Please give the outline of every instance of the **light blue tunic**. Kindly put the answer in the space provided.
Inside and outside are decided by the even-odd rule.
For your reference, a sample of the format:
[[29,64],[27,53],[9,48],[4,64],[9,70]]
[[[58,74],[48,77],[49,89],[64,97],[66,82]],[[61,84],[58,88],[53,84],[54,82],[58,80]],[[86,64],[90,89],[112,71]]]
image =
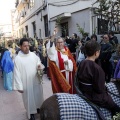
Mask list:
[[4,88],[9,91],[12,91],[12,84],[13,74],[14,73],[10,72],[9,73],[3,72],[3,76],[4,84]]

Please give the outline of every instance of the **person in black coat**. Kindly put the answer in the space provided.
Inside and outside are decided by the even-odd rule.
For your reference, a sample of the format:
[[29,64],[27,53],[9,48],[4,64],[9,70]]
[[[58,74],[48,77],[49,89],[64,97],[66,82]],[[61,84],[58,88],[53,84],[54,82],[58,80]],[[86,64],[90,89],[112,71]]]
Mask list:
[[74,60],[76,60],[76,49],[78,45],[78,43],[77,34],[75,33],[74,32],[71,38],[67,37],[66,42],[68,45],[68,47],[73,56]]
[[112,51],[113,47],[111,43],[109,42],[109,38],[108,34],[105,34],[103,38],[105,39],[103,39],[104,43],[102,44],[101,45],[101,50],[100,57],[99,58],[101,63],[101,67],[102,67],[105,73],[106,81],[106,82],[110,82],[111,77],[112,73],[112,71],[111,66],[112,66],[109,60],[110,60],[110,59],[112,55]]
[[76,51],[76,46],[78,45],[77,34],[75,33],[73,33],[72,38],[67,37],[66,42],[68,45],[68,49],[69,47],[70,52],[74,54]]
[[115,44],[115,47],[118,43],[118,40],[116,36],[114,36],[114,32],[112,31],[110,31],[109,34],[109,38],[110,38],[109,42],[114,46]]
[[88,33],[84,33],[83,37],[84,37],[85,42],[90,41],[88,40],[92,40],[88,37]]

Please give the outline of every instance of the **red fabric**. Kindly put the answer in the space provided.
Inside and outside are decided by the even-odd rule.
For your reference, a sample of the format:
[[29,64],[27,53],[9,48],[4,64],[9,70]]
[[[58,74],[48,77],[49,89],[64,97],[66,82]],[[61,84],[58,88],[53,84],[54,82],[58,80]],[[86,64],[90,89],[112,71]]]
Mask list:
[[[65,69],[64,66],[64,62],[62,58],[61,59],[61,55],[59,51],[58,52],[58,56],[59,66],[60,70],[64,70]],[[62,72],[63,75],[66,79],[66,75],[65,72]]]
[[72,73],[73,72],[69,72],[69,83],[71,87],[71,89],[69,91],[70,94],[73,94],[73,81],[71,77]]
[[51,61],[49,61],[49,71],[51,80],[53,93],[64,93],[62,92],[68,93],[71,87],[70,87],[69,83],[68,83],[63,75],[60,71],[58,67],[56,66],[55,62]]
[[[71,94],[75,93],[74,84],[74,77],[75,73],[73,69],[73,72],[69,72],[69,83],[71,87],[69,91],[70,94],[71,92]],[[61,54],[58,50],[58,54],[59,66],[60,70],[64,70],[65,69],[64,66],[64,62],[62,58],[61,59]],[[62,72],[62,73],[66,80],[66,76],[65,72]],[[63,48],[67,51],[68,51],[68,48],[66,47]],[[68,58],[71,59],[70,55],[68,55]],[[74,59],[73,57],[72,62]],[[72,55],[72,54],[71,53],[71,55]],[[74,65],[74,62],[73,63]],[[76,63],[75,62],[75,64],[76,64]]]
[[47,76],[50,77],[49,71],[49,67],[47,67]]

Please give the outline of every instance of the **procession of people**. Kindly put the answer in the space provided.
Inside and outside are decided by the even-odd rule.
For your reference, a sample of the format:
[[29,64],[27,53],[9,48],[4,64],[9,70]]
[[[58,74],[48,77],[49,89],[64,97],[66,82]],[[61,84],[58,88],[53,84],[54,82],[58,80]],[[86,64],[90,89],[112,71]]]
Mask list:
[[[4,82],[4,86],[5,90],[10,91],[15,90],[22,94],[23,101],[27,114],[29,120],[35,120],[34,114],[38,113],[41,106],[44,101],[43,94],[43,88],[42,83],[44,80],[44,78],[42,82],[43,71],[51,81],[52,89],[53,93],[64,93],[77,94],[74,84],[74,79],[77,69],[79,73],[78,77],[79,83],[79,88],[88,99],[99,106],[109,109],[113,115],[117,112],[120,112],[120,109],[114,102],[108,94],[106,89],[105,84],[110,82],[114,80],[120,80],[120,74],[119,70],[120,64],[120,46],[117,37],[115,37],[112,31],[106,34],[102,35],[102,39],[99,43],[96,34],[92,35],[89,39],[88,36],[81,39],[78,37],[76,33],[73,33],[72,37],[67,37],[63,38],[57,35],[58,30],[55,28],[52,35],[44,41],[45,40],[39,40],[27,38],[21,38],[18,45],[14,42],[4,47],[1,46],[0,51],[1,55],[0,57],[2,73],[2,77]],[[39,70],[40,72],[38,76]]]

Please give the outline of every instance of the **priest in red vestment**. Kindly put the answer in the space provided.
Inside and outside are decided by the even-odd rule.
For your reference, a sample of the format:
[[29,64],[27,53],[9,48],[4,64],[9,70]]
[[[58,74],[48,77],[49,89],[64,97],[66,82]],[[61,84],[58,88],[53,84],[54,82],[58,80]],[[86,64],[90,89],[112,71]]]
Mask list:
[[53,93],[71,93],[71,94],[75,93],[74,86],[74,76],[77,68],[76,67],[76,63],[73,57],[68,48],[64,46],[64,40],[60,37],[59,36],[56,40],[56,46],[55,46],[54,42],[50,41],[47,43],[46,48],[47,48],[47,52],[49,60],[49,68],[50,76],[52,84],[52,87]]

